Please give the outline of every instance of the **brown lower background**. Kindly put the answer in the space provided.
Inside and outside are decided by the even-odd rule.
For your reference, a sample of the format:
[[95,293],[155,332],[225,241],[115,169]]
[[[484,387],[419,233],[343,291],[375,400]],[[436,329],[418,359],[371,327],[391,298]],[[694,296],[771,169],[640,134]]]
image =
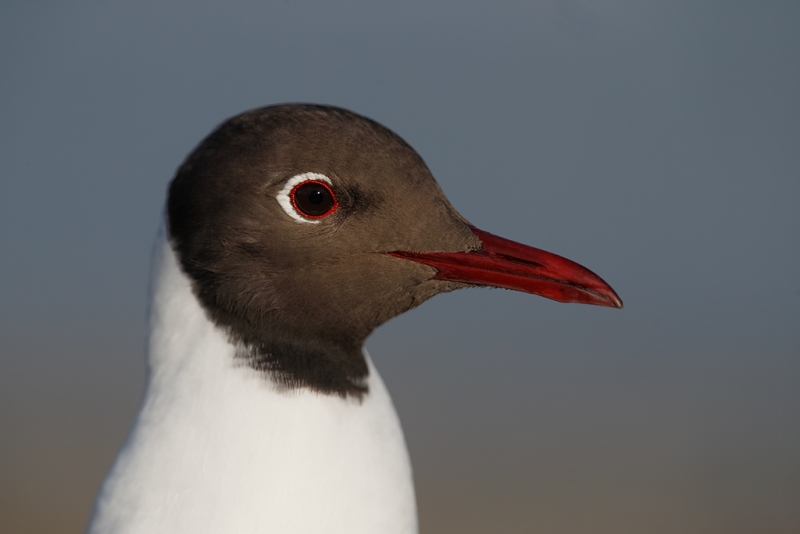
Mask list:
[[[642,370],[637,363],[603,355],[572,358],[560,352],[540,354],[526,362],[516,362],[501,353],[477,361],[457,361],[472,338],[510,335],[491,321],[482,333],[458,342],[459,329],[444,324],[453,352],[445,355],[442,343],[400,342],[394,337],[414,329],[430,340],[425,326],[446,310],[434,301],[428,314],[420,310],[383,328],[369,343],[403,417],[415,469],[422,532],[459,533],[501,532],[610,533],[795,533],[800,526],[800,460],[796,446],[798,427],[792,424],[797,361],[783,362],[787,375],[768,384],[741,369],[733,376],[724,377],[685,360],[677,376],[664,378],[662,369]],[[137,409],[144,376],[142,347],[125,347],[111,331],[98,334],[85,324],[83,333],[56,328],[57,339],[3,330],[4,340],[18,340],[8,353],[23,368],[3,375],[3,436],[0,442],[0,531],[12,533],[82,532],[87,522],[98,486],[126,436]],[[434,356],[469,368],[459,373],[445,367],[426,373],[419,373]],[[596,379],[608,367],[636,377]],[[35,366],[43,354],[57,352],[61,357],[45,366]],[[103,360],[86,360],[85,352],[118,352]],[[484,303],[489,309],[502,303],[501,295]],[[446,298],[472,300],[467,291]]]

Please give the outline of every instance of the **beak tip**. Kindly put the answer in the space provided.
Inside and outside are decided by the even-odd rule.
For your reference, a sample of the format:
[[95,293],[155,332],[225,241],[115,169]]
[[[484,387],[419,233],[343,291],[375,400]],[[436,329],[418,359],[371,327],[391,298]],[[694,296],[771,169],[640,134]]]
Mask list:
[[616,293],[609,287],[609,291],[604,295],[606,302],[602,305],[609,307],[617,309],[621,309],[625,306],[622,301]]

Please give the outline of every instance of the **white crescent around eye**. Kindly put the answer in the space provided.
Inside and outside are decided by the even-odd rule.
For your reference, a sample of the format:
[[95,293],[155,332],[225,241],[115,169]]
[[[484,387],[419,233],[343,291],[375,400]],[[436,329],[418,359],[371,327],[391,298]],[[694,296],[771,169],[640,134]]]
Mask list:
[[332,186],[331,180],[326,176],[322,174],[310,172],[295,175],[286,182],[283,188],[276,197],[276,199],[284,211],[297,222],[313,224],[317,224],[321,221],[306,218],[296,211],[289,196],[292,190],[298,185],[304,182],[311,181],[317,181],[324,182]]

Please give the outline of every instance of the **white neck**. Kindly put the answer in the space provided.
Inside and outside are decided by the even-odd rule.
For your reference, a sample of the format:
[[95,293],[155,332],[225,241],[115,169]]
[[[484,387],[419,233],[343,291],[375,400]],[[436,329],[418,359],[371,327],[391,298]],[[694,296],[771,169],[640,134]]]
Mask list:
[[361,402],[302,390],[282,390],[234,358],[235,347],[205,315],[162,232],[155,256],[149,351],[150,371],[146,395],[133,432],[102,488],[89,534],[322,533],[416,533],[417,523],[411,468],[399,421],[386,388],[370,361],[369,392]]

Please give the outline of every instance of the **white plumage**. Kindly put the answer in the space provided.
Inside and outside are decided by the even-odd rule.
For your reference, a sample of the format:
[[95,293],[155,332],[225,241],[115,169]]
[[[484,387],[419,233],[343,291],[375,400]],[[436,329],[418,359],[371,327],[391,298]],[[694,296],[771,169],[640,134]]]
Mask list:
[[361,402],[302,389],[283,390],[246,365],[236,364],[235,348],[205,314],[162,231],[155,253],[149,348],[150,373],[144,403],[128,442],[104,484],[90,529],[89,534],[262,533],[406,533],[418,532],[410,462],[398,418],[382,380],[370,361],[369,390]]

